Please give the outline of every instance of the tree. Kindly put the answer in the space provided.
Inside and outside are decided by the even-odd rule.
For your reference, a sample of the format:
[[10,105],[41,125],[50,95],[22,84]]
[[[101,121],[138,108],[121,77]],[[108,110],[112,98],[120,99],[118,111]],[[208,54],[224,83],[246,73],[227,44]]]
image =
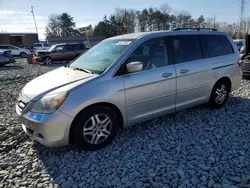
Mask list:
[[55,36],[60,36],[60,28],[59,19],[59,15],[55,14],[53,14],[49,16],[49,20],[46,28],[46,36],[50,36],[48,37]]
[[203,26],[205,22],[204,16],[202,14],[197,20],[197,22],[199,26],[199,27],[203,27]]
[[79,32],[77,31],[75,27],[76,27],[73,17],[72,17],[67,13],[65,12],[63,13],[58,17],[60,29],[61,29],[61,36],[73,36],[78,34]]
[[49,20],[46,29],[46,36],[72,36],[79,35],[80,33],[76,28],[76,26],[73,17],[72,17],[67,13],[63,13],[59,15],[57,14],[53,14],[49,16]]

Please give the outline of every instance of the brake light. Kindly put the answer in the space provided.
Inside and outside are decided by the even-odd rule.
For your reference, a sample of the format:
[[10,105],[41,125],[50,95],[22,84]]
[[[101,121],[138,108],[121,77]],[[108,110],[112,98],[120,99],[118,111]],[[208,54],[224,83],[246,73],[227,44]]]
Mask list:
[[244,62],[245,61],[240,59],[239,58],[238,63],[239,68],[241,68]]

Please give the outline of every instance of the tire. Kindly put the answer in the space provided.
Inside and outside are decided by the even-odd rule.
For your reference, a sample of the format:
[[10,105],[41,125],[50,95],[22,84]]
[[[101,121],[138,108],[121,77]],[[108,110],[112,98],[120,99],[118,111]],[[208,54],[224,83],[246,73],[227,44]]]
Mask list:
[[43,61],[45,65],[49,65],[52,64],[52,59],[49,57],[45,57],[43,60]]
[[28,55],[24,52],[21,52],[20,55],[21,58],[26,58],[27,56]]
[[[71,135],[70,135],[73,140],[74,143],[84,150],[91,151],[97,150],[102,148],[110,144],[116,135],[118,131],[118,120],[116,115],[114,111],[108,107],[104,106],[95,106],[89,108],[80,114],[73,125]],[[99,119],[99,124],[98,122]]]
[[210,99],[208,104],[210,108],[214,109],[218,109],[224,106],[226,103],[227,102],[230,91],[230,84],[229,82],[225,80],[220,80],[222,81],[218,81],[214,86],[211,94]]

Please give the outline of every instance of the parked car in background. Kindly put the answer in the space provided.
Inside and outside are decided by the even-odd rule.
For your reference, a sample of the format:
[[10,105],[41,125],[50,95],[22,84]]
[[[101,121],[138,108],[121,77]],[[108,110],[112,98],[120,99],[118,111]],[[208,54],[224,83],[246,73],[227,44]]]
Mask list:
[[[99,43],[68,65],[57,69],[40,76],[29,82],[20,93],[16,107],[16,111],[20,118],[23,130],[30,136],[41,143],[48,146],[61,146],[74,143],[86,150],[97,150],[109,144],[117,134],[118,129],[159,116],[206,103],[212,108],[217,109],[223,107],[227,101],[230,92],[236,90],[241,82],[241,64],[239,52],[231,37],[225,33],[206,29],[178,30],[170,30],[172,31],[136,33],[118,36],[107,39]],[[72,50],[73,46],[64,45],[54,46],[52,51],[61,53],[64,48]]]
[[0,50],[0,66],[3,66],[7,64],[14,63],[15,61],[15,60],[10,54],[10,50]]
[[63,43],[65,44],[61,44],[53,45],[48,51],[44,50],[36,51],[35,55],[35,59],[38,63],[39,62],[46,64],[50,64],[54,61],[69,61],[74,59],[86,51],[87,49],[85,45],[86,44],[80,43]]
[[49,50],[51,47],[51,45],[47,43],[34,43],[33,47],[35,51],[42,50]]
[[235,42],[235,43],[238,49],[239,52],[241,49],[245,44],[246,40],[244,39],[238,39],[233,41]]
[[16,46],[10,45],[0,45],[0,50],[11,50],[11,55],[14,56],[19,56],[23,58],[27,57],[27,55],[31,54],[29,50],[28,49],[20,48]]

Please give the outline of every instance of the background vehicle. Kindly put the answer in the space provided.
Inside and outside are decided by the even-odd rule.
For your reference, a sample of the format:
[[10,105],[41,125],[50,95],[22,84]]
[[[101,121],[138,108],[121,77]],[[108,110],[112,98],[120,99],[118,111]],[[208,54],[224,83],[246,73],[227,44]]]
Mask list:
[[246,41],[244,40],[246,39],[238,39],[233,41],[235,42],[235,43],[238,49],[239,52],[243,46],[244,46]]
[[61,44],[53,45],[48,51],[42,50],[44,51],[37,51],[35,55],[36,61],[48,64],[52,63],[52,61],[57,61],[72,60],[74,59],[87,50],[86,46],[82,43],[67,43],[63,44]]
[[10,50],[4,51],[5,50],[0,50],[0,66],[3,66],[7,64],[14,63],[15,61],[16,60],[12,58],[10,54]]
[[30,55],[30,51],[27,49],[21,48],[11,45],[0,45],[0,50],[11,50],[11,55],[15,56],[19,56],[23,58],[25,58],[29,53]]
[[[109,144],[116,135],[119,129],[142,121],[202,104],[206,104],[215,109],[221,108],[227,101],[230,92],[236,90],[241,82],[240,57],[237,47],[227,34],[213,30],[205,31],[201,29],[179,29],[166,32],[154,32],[136,33],[118,36],[107,39],[98,44],[85,53],[70,64],[45,74],[29,82],[21,91],[16,108],[17,113],[20,117],[24,131],[41,143],[50,146],[60,146],[75,143],[84,149],[89,150],[99,149]],[[66,45],[59,45],[57,49],[62,49]]]
[[47,43],[34,43],[33,48],[35,48],[33,49],[37,51],[40,50],[49,50],[51,47],[51,45]]

